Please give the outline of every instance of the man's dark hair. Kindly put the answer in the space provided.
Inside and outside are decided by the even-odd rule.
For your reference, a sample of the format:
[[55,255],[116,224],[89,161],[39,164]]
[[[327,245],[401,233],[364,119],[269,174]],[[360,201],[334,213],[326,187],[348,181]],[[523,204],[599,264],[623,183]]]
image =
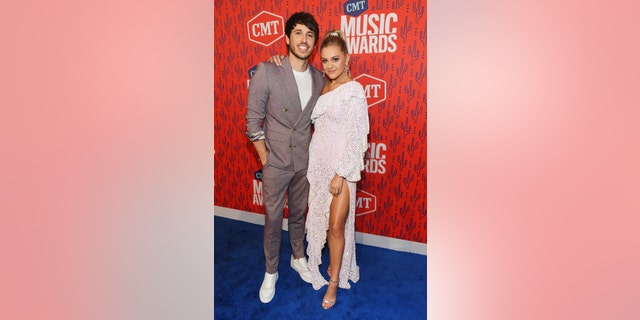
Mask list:
[[304,25],[312,31],[314,32],[315,36],[315,41],[314,45],[317,44],[319,37],[319,27],[313,15],[309,13],[305,12],[297,12],[292,15],[287,21],[285,25],[285,33],[289,38],[295,25],[300,24]]

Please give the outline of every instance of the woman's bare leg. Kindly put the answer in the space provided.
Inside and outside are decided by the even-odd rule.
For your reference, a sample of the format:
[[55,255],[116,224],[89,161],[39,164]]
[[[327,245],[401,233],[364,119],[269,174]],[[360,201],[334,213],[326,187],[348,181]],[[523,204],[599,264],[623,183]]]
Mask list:
[[341,267],[345,244],[345,226],[349,209],[349,203],[350,195],[346,180],[339,195],[333,198],[330,206],[329,227],[327,238],[329,248],[330,260],[328,271],[330,279],[327,290],[323,299],[323,308],[327,309],[333,306],[336,300],[338,285],[339,276]]

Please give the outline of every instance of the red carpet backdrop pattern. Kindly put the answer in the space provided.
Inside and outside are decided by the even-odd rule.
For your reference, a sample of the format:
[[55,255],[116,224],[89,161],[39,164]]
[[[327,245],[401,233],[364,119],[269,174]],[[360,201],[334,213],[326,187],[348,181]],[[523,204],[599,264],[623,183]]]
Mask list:
[[[289,16],[298,11],[307,11],[315,16],[320,26],[320,40],[328,30],[340,29],[346,34],[351,53],[351,70],[353,78],[362,84],[367,95],[370,122],[369,149],[365,157],[366,168],[362,180],[358,183],[356,231],[422,243],[427,243],[427,201],[426,196],[427,174],[427,29],[426,1],[410,0],[380,1],[368,0],[330,1],[215,1],[214,22],[214,91],[215,205],[264,215],[259,160],[253,146],[245,136],[245,115],[248,83],[257,64],[276,54],[287,54],[283,25]],[[310,63],[322,71],[319,54],[315,52]]]

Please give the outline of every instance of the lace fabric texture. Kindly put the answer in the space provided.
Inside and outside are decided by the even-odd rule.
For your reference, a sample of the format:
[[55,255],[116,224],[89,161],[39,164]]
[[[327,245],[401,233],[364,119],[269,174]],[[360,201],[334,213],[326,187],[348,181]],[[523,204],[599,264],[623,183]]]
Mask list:
[[316,290],[329,283],[320,272],[322,250],[326,244],[330,205],[333,197],[329,190],[330,181],[336,173],[347,179],[350,198],[349,210],[345,227],[345,245],[340,273],[339,288],[350,289],[350,281],[356,283],[359,279],[359,268],[356,262],[355,238],[356,183],[361,177],[361,172],[364,168],[364,153],[367,148],[367,135],[369,131],[368,110],[363,88],[358,82],[351,81],[320,97],[315,106],[311,118],[316,128],[309,148],[310,156],[307,177],[310,183],[309,208],[306,224],[308,246],[307,251],[309,268],[313,274],[312,286]]

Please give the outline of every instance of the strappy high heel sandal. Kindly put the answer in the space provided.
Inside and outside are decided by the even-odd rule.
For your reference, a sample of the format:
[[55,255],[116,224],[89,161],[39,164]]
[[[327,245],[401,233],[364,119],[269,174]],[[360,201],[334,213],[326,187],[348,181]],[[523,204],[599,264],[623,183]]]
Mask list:
[[[324,310],[332,308],[335,304],[336,301],[334,299],[333,301],[331,300],[323,299],[322,303],[323,303],[322,307],[323,307]],[[335,285],[336,287],[336,298],[337,296],[337,292],[339,281],[340,280],[336,280],[330,279],[329,282],[328,286]],[[328,305],[326,308],[324,304],[329,304]]]

